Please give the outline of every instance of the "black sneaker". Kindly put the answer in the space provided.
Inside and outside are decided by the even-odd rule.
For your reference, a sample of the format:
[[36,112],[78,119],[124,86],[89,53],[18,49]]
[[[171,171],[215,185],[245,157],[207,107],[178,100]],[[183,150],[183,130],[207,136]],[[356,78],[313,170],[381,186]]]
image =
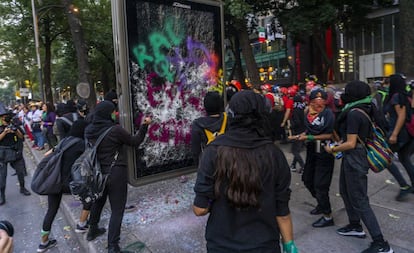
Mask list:
[[385,241],[381,242],[375,242],[375,241],[371,243],[370,247],[361,252],[362,253],[392,253],[394,252],[392,248],[389,246],[388,242]]
[[22,187],[20,189],[20,193],[26,196],[32,195],[31,194],[26,188]]
[[99,236],[103,235],[106,231],[106,229],[104,228],[99,228],[97,227],[93,228],[94,227],[90,228],[89,229],[87,236],[87,241],[91,241],[98,237]]
[[290,168],[291,173],[292,172],[296,172],[297,170],[295,165],[291,165]]
[[334,226],[334,222],[333,218],[328,219],[323,216],[322,217],[313,223],[312,226],[316,228],[328,227],[329,226]]
[[44,252],[51,248],[55,247],[57,245],[57,241],[55,239],[51,239],[46,243],[48,244],[40,244],[37,250],[37,252],[42,253],[40,252]]
[[88,231],[89,227],[87,224],[84,226],[80,226],[78,223],[76,226],[75,232],[78,233],[84,233]]
[[409,186],[405,187],[400,188],[400,192],[399,193],[396,197],[396,200],[399,201],[403,201],[408,197],[406,196],[410,195],[408,194],[413,192],[413,188]]
[[365,238],[366,236],[366,234],[363,229],[362,226],[357,227],[350,224],[347,225],[347,226],[337,229],[336,232],[341,235],[346,236],[353,236],[359,238]]

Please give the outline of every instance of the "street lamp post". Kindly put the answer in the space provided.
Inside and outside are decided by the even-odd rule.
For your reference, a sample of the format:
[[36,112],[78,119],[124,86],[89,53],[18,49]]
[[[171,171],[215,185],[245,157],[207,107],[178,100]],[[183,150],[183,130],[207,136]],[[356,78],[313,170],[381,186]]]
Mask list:
[[40,55],[39,37],[38,30],[38,24],[37,15],[35,7],[35,3],[34,0],[31,0],[32,6],[33,23],[34,27],[35,44],[36,50],[37,59],[38,69],[39,81],[41,93],[41,100],[44,101],[45,101],[44,96],[43,81],[42,76],[42,69]]

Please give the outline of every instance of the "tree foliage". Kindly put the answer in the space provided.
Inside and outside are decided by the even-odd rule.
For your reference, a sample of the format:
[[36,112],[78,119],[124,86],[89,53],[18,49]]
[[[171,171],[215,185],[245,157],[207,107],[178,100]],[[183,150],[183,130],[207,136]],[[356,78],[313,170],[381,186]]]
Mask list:
[[[52,97],[52,93],[70,87],[74,91],[80,79],[77,73],[79,69],[73,40],[69,28],[67,14],[61,1],[50,0],[35,1],[37,12],[39,28],[40,50],[46,100],[57,99]],[[0,73],[3,79],[9,80],[17,88],[24,86],[24,80],[30,80],[36,98],[40,99],[40,91],[35,49],[32,10],[30,0],[0,0],[1,25],[0,30],[0,51],[3,56],[0,62]],[[89,73],[93,96],[94,84],[99,81],[106,91],[114,87],[114,67],[110,1],[94,0],[70,1],[71,8],[78,8],[79,23],[84,31],[84,42],[82,42],[86,49],[87,60],[91,67]],[[76,95],[73,91],[70,95]]]

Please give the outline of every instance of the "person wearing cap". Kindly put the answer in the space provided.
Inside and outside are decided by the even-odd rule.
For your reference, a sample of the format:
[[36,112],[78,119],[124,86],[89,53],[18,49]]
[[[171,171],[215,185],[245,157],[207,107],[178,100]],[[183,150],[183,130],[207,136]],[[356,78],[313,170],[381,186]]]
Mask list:
[[200,156],[203,150],[206,146],[208,141],[206,134],[204,130],[206,129],[212,133],[217,133],[220,131],[225,116],[224,107],[224,102],[222,97],[219,92],[215,91],[208,91],[204,98],[204,108],[206,112],[207,116],[203,116],[196,119],[192,122],[191,131],[191,150],[193,157],[194,165],[198,166]]
[[337,233],[344,236],[351,236],[364,239],[366,235],[361,224],[361,220],[365,225],[370,234],[373,241],[369,247],[361,253],[381,253],[379,252],[394,253],[389,245],[384,239],[377,219],[369,202],[367,190],[368,179],[367,176],[369,168],[366,150],[363,144],[358,142],[358,138],[364,141],[370,136],[372,130],[370,120],[364,113],[368,114],[374,122],[379,122],[379,120],[376,108],[372,103],[371,92],[369,85],[361,81],[350,81],[346,86],[341,98],[345,105],[342,111],[337,118],[335,124],[335,141],[341,141],[341,144],[334,146],[325,146],[325,151],[329,153],[342,152],[343,154],[340,172],[340,182],[339,180],[340,193],[344,203],[349,222],[349,224],[341,228],[337,229]]
[[[5,192],[6,188],[7,176],[7,165],[10,164],[16,171],[17,176],[20,188],[20,193],[27,196],[32,194],[25,188],[25,172],[26,170],[22,152],[17,152],[19,151],[18,146],[24,138],[23,131],[20,127],[12,124],[12,116],[1,103],[0,108],[0,144],[2,157],[1,155],[0,160],[0,205],[4,205],[6,201]],[[14,159],[10,160],[13,155],[8,152],[13,152]]]
[[234,252],[249,252],[276,253],[281,252],[280,245],[280,238],[282,238],[284,252],[293,253],[298,252],[294,242],[292,221],[289,208],[291,175],[287,161],[283,153],[273,142],[266,129],[269,111],[269,107],[262,95],[250,90],[243,90],[235,94],[229,104],[228,114],[229,122],[228,128],[225,133],[219,136],[205,148],[201,156],[194,188],[195,196],[193,204],[193,211],[196,216],[209,215],[205,233],[207,252],[215,253]]
[[308,110],[305,116],[305,125],[306,129],[304,133],[292,137],[298,140],[306,142],[306,159],[304,169],[302,176],[302,181],[311,194],[317,200],[317,206],[309,213],[313,215],[321,215],[323,216],[311,225],[318,228],[322,227],[333,226],[334,222],[331,214],[332,210],[329,195],[329,191],[332,179],[334,166],[334,157],[323,149],[323,143],[331,139],[335,120],[333,112],[326,106],[327,93],[321,88],[317,88],[312,90],[309,97],[310,101]]

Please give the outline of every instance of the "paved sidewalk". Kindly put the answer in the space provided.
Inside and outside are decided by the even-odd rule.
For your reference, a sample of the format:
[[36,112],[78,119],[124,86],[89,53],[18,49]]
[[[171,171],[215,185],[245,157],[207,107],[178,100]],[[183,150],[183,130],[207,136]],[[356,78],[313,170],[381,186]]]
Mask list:
[[[206,253],[204,235],[204,231],[207,217],[195,217],[192,212],[191,206],[194,195],[193,190],[196,174],[192,173],[185,176],[185,181],[182,176],[139,187],[129,187],[128,204],[137,206],[138,208],[124,214],[120,246],[141,253],[157,252],[174,253]],[[295,241],[301,253],[352,252],[360,252],[369,246],[371,240],[369,236],[365,239],[348,238],[337,235],[335,229],[347,224],[347,219],[338,186],[340,161],[336,161],[335,170],[330,193],[335,226],[316,229],[310,225],[319,217],[310,215],[309,211],[314,208],[316,202],[307,191],[300,179],[300,174],[292,173],[292,194],[290,204],[294,225]],[[396,253],[414,253],[414,193],[404,202],[394,201],[399,188],[390,173],[386,171],[379,174],[369,173],[369,194],[372,206],[376,214],[385,237],[390,243]],[[81,204],[70,196],[65,195],[62,202],[62,209],[71,222],[73,230],[81,209]],[[106,234],[91,242],[86,241],[85,235],[79,235],[79,239],[91,253],[100,252],[106,252]],[[104,208],[100,225],[107,227],[110,214],[110,209],[108,203]],[[32,151],[37,164],[40,160],[44,152],[37,151],[30,148],[30,141],[25,142]],[[292,159],[289,144],[280,145],[290,163]],[[302,151],[303,159],[306,155]]]

